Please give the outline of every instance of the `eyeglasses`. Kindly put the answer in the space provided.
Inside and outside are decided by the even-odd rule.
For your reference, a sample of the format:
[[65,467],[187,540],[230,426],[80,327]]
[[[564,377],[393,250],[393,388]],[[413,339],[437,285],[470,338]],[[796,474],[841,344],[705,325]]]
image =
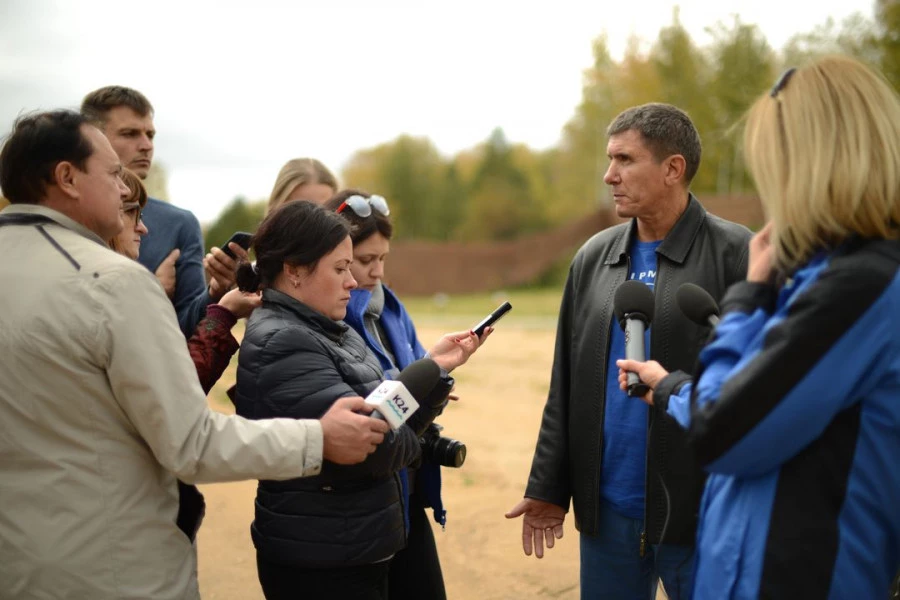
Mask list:
[[126,215],[134,221],[135,225],[141,221],[141,216],[142,210],[139,202],[124,202],[121,208],[122,213]]
[[770,97],[774,99],[787,85],[789,81],[796,71],[796,67],[791,67],[785,70],[773,86],[770,92]]
[[371,215],[373,209],[380,214],[384,216],[390,216],[390,211],[385,198],[379,195],[373,195],[367,198],[360,195],[353,195],[340,204],[336,211],[339,215],[344,209],[349,207],[357,216],[364,218]]

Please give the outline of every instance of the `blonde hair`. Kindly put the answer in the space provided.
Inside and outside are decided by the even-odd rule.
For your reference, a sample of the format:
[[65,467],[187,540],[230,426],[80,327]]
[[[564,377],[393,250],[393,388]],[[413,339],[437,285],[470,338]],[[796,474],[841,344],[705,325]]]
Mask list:
[[283,204],[297,186],[312,183],[317,183],[329,186],[336,192],[338,188],[337,179],[324,164],[314,158],[300,158],[290,160],[282,167],[278,175],[268,202],[267,214]]
[[841,56],[827,56],[797,70],[779,86],[759,98],[749,110],[744,132],[744,156],[769,218],[773,221],[772,241],[779,267],[789,273],[807,261],[818,250],[835,247],[853,234],[868,238],[895,239],[900,237],[900,97],[881,75],[856,60]]
[[[146,190],[140,178],[133,172],[127,168],[122,171],[122,179],[129,191],[129,195],[123,199],[123,204],[137,202],[142,210],[145,207],[148,197]],[[117,236],[109,240],[108,244],[111,249],[121,254],[122,250],[117,243]]]

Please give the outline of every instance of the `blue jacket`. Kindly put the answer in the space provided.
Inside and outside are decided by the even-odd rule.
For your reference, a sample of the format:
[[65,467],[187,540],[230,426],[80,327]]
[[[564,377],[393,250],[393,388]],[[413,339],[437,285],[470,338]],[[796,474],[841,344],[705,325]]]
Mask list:
[[[412,362],[425,356],[426,352],[417,337],[416,331],[410,317],[402,303],[387,286],[383,286],[385,299],[380,321],[394,353],[397,368],[402,369]],[[384,371],[394,368],[390,360],[363,325],[363,315],[371,297],[371,292],[363,289],[351,290],[351,299],[348,305],[345,322],[358,332],[378,359]],[[417,471],[418,488],[425,495],[426,505],[433,508],[435,521],[443,526],[446,524],[446,512],[442,506],[440,467],[423,459],[422,465]]]
[[[694,598],[702,599],[745,598],[884,598],[900,561],[900,471],[896,467],[900,440],[900,242],[855,242],[834,253],[817,255],[782,288],[744,282],[733,286],[723,301],[723,319],[716,330],[713,342],[702,351],[700,372],[695,385],[672,385],[673,395],[664,409],[689,428],[688,437],[698,459],[710,473],[701,505]],[[684,410],[685,398],[693,394],[689,414]]]
[[205,314],[207,305],[211,303],[202,262],[204,251],[202,234],[199,222],[191,212],[150,197],[142,213],[142,219],[149,231],[143,238],[138,261],[153,273],[173,249],[178,248],[182,252],[176,263],[176,290],[172,300],[180,327],[186,338],[190,337]]

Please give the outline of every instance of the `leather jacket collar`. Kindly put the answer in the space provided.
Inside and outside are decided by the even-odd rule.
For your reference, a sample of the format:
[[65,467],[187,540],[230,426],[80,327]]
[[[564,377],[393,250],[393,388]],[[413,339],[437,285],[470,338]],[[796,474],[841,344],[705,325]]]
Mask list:
[[[704,221],[706,211],[693,194],[689,194],[688,206],[656,251],[675,263],[683,264],[692,245]],[[630,227],[623,230],[614,243],[610,245],[610,250],[602,262],[607,265],[617,265],[625,262],[635,234],[636,224],[636,219],[632,219]]]

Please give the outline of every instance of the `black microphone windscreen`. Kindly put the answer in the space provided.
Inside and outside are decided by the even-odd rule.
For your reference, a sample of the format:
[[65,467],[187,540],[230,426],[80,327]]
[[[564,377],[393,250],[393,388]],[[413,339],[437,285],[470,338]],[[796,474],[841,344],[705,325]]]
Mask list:
[[429,358],[422,358],[411,363],[397,375],[396,380],[402,383],[410,393],[416,400],[421,402],[432,390],[439,380],[441,373],[440,368],[435,361]]
[[688,319],[700,325],[705,326],[709,326],[709,317],[714,315],[719,316],[719,309],[717,304],[713,298],[706,290],[699,286],[691,283],[685,283],[679,287],[676,293],[676,300],[681,311]]
[[648,285],[635,280],[627,280],[619,286],[615,293],[614,300],[614,311],[618,320],[622,325],[625,314],[637,313],[643,316],[648,324],[652,321],[654,312],[654,296]]

